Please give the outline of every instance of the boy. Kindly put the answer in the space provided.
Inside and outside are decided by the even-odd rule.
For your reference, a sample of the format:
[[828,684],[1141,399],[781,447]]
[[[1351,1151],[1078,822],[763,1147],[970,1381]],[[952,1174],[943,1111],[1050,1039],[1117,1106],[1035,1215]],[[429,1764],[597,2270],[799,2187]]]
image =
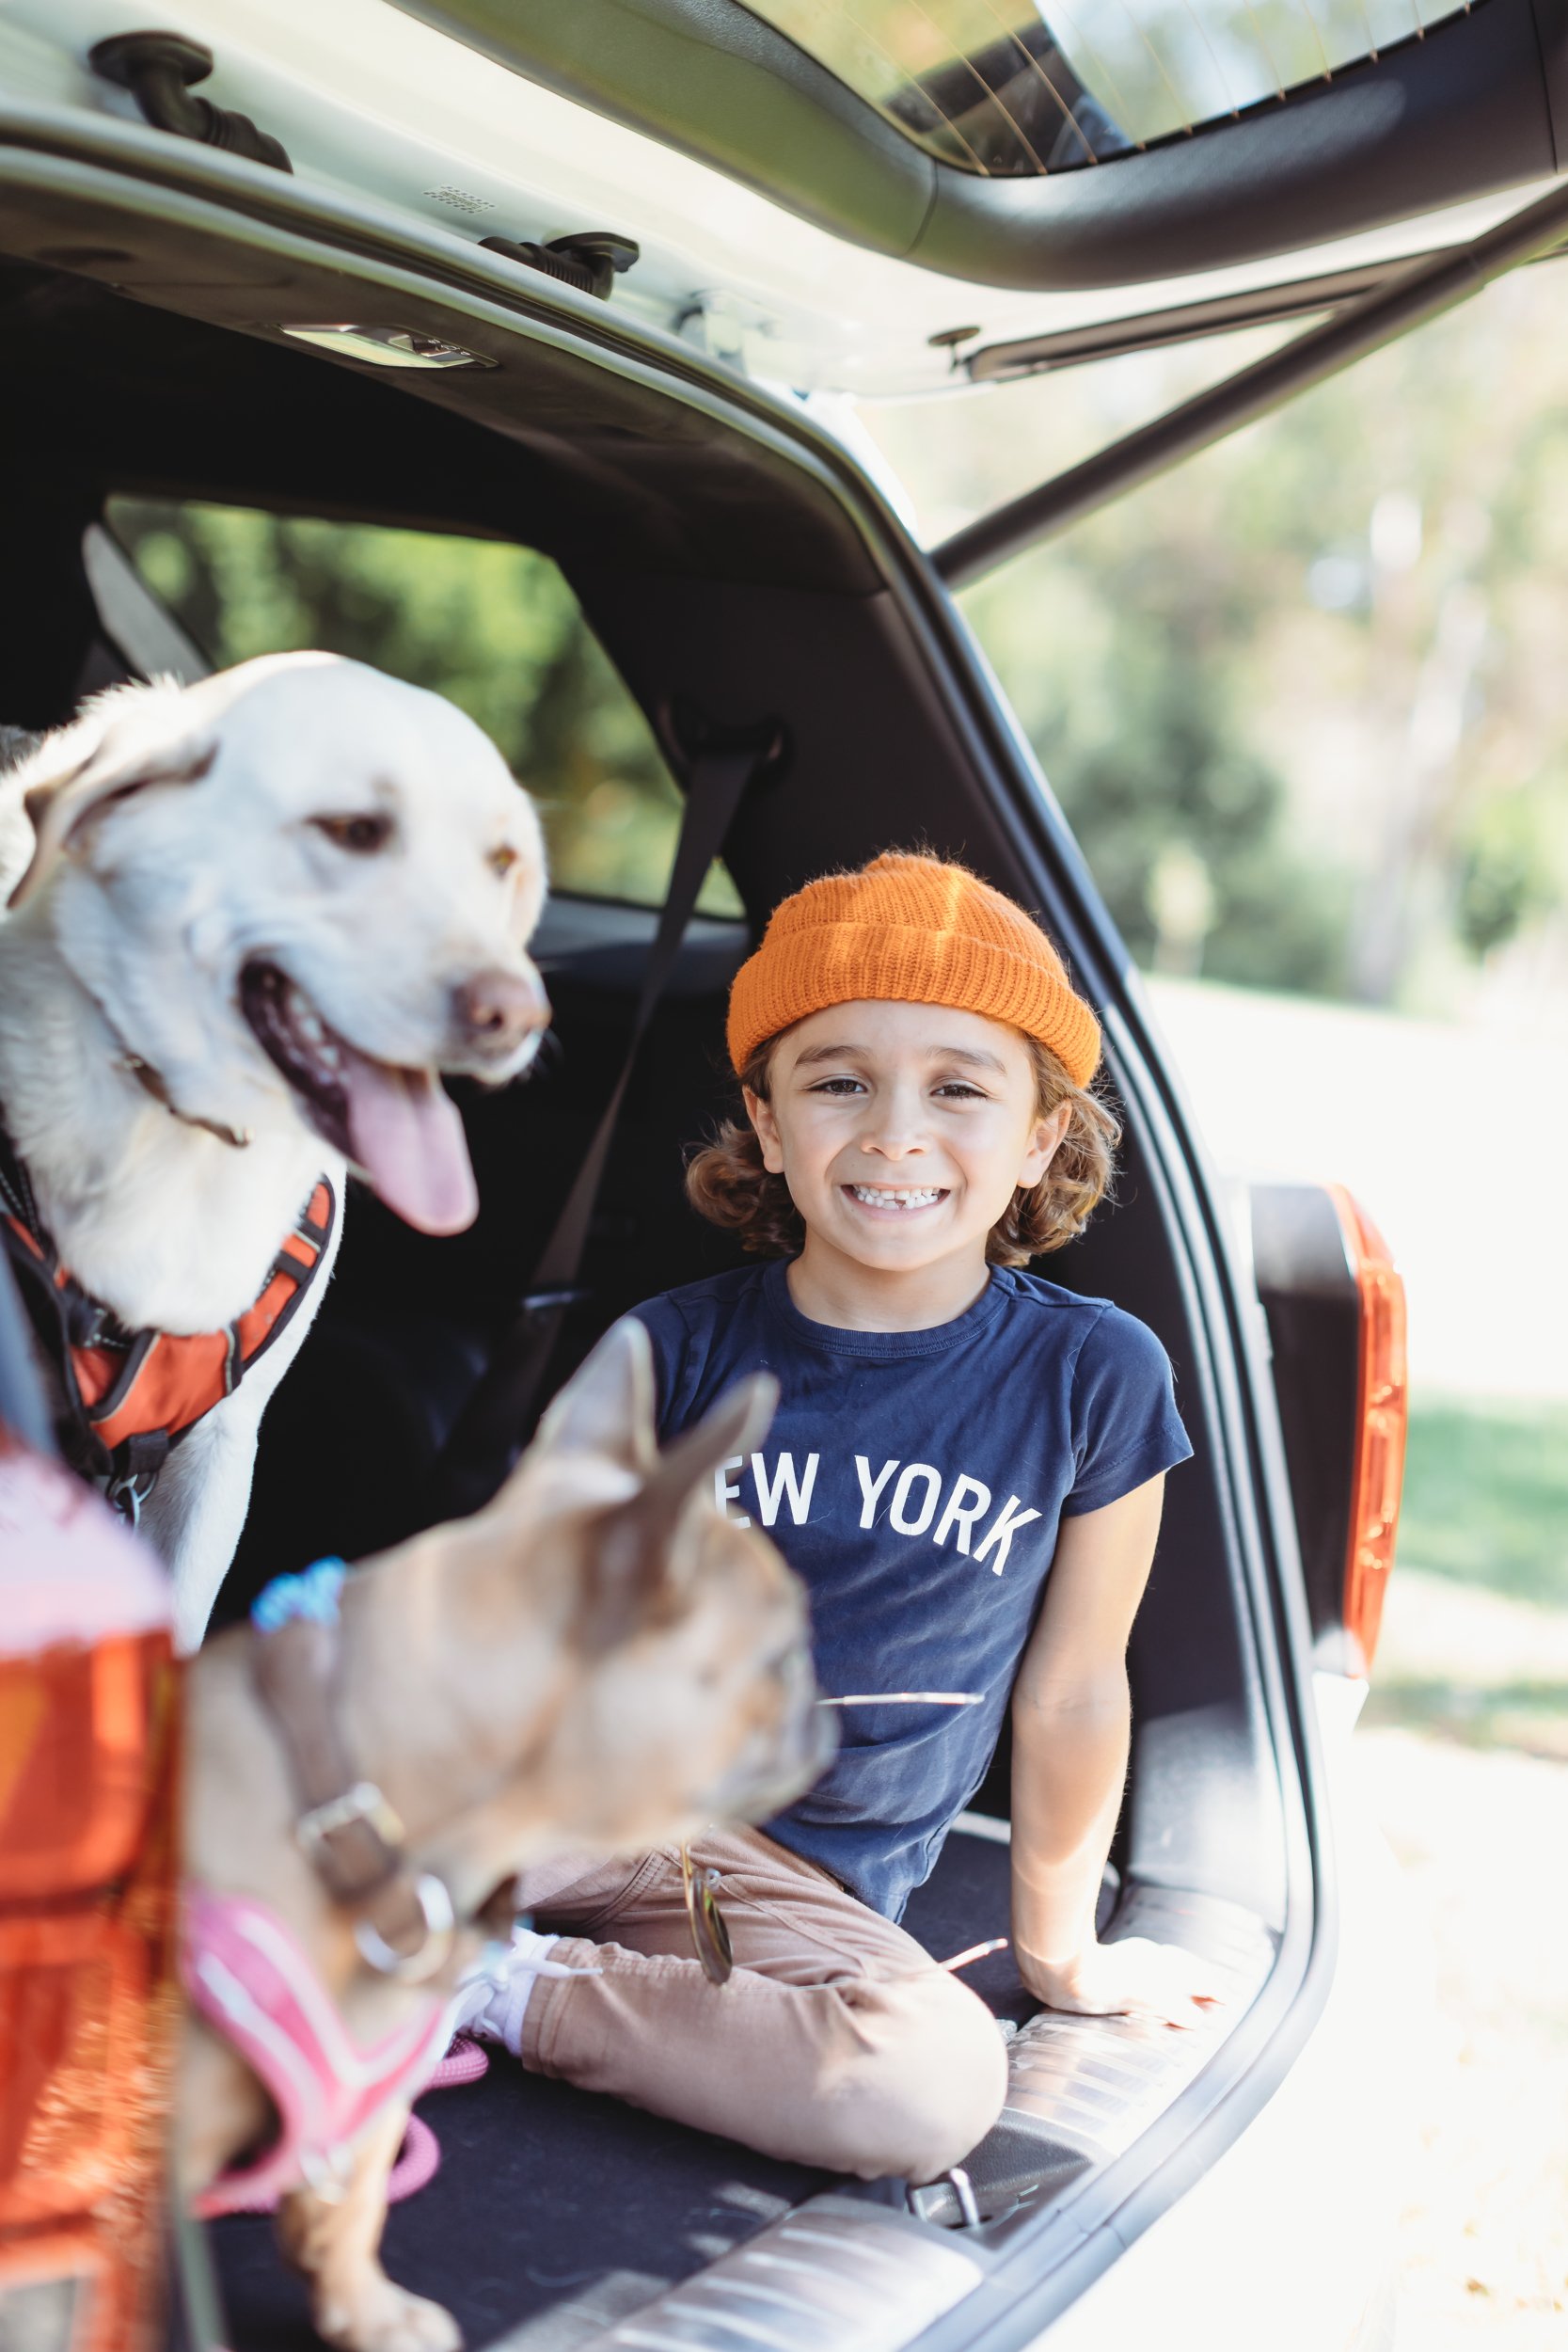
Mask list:
[[760,1519],[811,1589],[818,1679],[834,1697],[947,1690],[979,1694],[958,1708],[910,1700],[842,1710],[843,1746],[819,1785],[764,1830],[715,1827],[693,1844],[697,1867],[718,1885],[736,1963],[728,1983],[711,1983],[694,1956],[679,1851],[603,1864],[569,1857],[530,1874],[526,1894],[546,1934],[523,1937],[484,2024],[531,2067],[813,2166],[928,2181],[959,2161],[1001,2112],[1006,2074],[1003,2040],[984,2005],[895,1924],[984,1773],[1011,1706],[1013,1945],[1024,1985],[1053,2008],[1191,2022],[1209,1993],[1203,1966],[1173,1947],[1095,1938],[1095,1904],[1121,1800],[1130,1737],[1125,1646],[1154,1553],[1165,1472],[1189,1454],[1160,1343],[1131,1316],[1017,1270],[1078,1232],[1110,1179],[1117,1123],[1091,1091],[1100,1030],[1042,930],[962,867],[890,852],[858,873],[818,879],[781,905],[733,988],[727,1035],[746,1109],[688,1169],[694,1205],[768,1261],[657,1298],[637,1311],[654,1341],[663,1439],[690,1423],[744,1372],[771,1370],[782,1395],[765,1448],[719,1473],[720,1507]]

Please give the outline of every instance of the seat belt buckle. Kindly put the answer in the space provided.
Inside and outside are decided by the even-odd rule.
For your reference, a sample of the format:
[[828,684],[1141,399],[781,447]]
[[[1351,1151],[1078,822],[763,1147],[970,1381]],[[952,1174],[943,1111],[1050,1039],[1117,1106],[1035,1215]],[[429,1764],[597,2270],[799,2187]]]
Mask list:
[[677,774],[688,778],[697,761],[717,755],[748,754],[752,763],[748,790],[777,781],[787,764],[790,738],[784,719],[769,715],[757,722],[736,725],[714,722],[685,695],[678,695],[658,705],[654,714],[656,732]]

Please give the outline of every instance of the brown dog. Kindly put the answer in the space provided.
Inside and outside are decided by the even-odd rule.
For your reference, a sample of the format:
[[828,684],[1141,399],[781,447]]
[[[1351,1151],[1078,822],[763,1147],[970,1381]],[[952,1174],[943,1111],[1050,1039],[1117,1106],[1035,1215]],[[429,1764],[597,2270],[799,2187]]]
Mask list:
[[[712,1506],[715,1467],[756,1441],[771,1409],[771,1383],[750,1381],[660,1457],[654,1439],[651,1356],[639,1325],[615,1328],[552,1406],[534,1443],[493,1504],[468,1520],[434,1530],[384,1555],[343,1585],[336,1714],[344,1750],[396,1810],[411,1865],[443,1883],[462,1928],[442,1988],[481,1947],[474,1915],[526,1865],[563,1849],[634,1851],[682,1837],[714,1818],[766,1817],[817,1775],[832,1740],[814,1704],[802,1591],[764,1535],[725,1521]],[[255,1898],[293,1933],[361,2049],[382,2041],[431,1996],[363,1963],[347,1910],[333,1901],[294,1833],[302,1807],[277,1726],[257,1689],[251,1632],[239,1628],[213,1641],[191,1664],[186,1865],[195,1894]],[[359,2138],[335,2201],[299,2186],[278,2207],[281,2244],[308,2279],[318,2332],[352,2352],[443,2352],[460,2340],[449,2313],[390,2282],[377,2260],[388,2170],[406,2126],[407,2100],[388,2106]],[[261,2083],[232,2046],[193,2014],[183,2041],[181,2092],[181,2192],[193,2197],[277,2122]]]

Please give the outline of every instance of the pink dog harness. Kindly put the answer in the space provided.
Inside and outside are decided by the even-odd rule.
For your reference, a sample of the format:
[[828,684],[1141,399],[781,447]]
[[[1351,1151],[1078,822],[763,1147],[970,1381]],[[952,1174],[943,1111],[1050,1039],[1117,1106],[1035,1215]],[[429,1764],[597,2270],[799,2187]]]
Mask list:
[[196,2199],[196,2210],[202,2218],[262,2206],[305,2181],[314,2186],[340,2177],[351,2145],[385,2103],[412,2096],[426,2086],[448,2044],[450,1995],[427,1992],[409,2019],[367,2053],[356,2047],[301,1944],[271,1910],[248,1898],[188,1890],[182,1967],[188,1993],[200,2014],[233,2045],[264,2086],[280,2118],[278,2137],[250,2166],[227,2171]]

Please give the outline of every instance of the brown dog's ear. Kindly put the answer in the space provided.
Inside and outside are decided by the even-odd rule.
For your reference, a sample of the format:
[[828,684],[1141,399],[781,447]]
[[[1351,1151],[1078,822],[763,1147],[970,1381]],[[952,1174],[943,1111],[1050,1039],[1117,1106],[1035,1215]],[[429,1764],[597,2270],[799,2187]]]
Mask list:
[[152,786],[193,784],[208,774],[216,757],[217,745],[209,739],[195,743],[167,724],[167,700],[156,689],[116,693],[111,703],[40,743],[10,780],[35,834],[32,856],[7,901],[13,910],[24,904],[50,877],[68,843],[95,812]]
[[583,1624],[586,1648],[600,1652],[622,1641],[640,1620],[685,1583],[697,1559],[696,1504],[713,1507],[713,1473],[762,1438],[777,1405],[778,1384],[769,1375],[757,1375],[738,1385],[697,1425],[668,1449],[637,1496],[605,1513],[595,1524]]
[[644,1326],[629,1315],[612,1327],[549,1406],[530,1452],[600,1453],[641,1475],[653,1469],[657,1458],[654,1434],[655,1389],[651,1345]]
[[673,1527],[699,1490],[721,1465],[746,1454],[766,1433],[777,1406],[779,1385],[770,1375],[757,1374],[733,1388],[696,1427],[683,1434],[661,1457],[645,1491],[644,1505],[667,1514]]

